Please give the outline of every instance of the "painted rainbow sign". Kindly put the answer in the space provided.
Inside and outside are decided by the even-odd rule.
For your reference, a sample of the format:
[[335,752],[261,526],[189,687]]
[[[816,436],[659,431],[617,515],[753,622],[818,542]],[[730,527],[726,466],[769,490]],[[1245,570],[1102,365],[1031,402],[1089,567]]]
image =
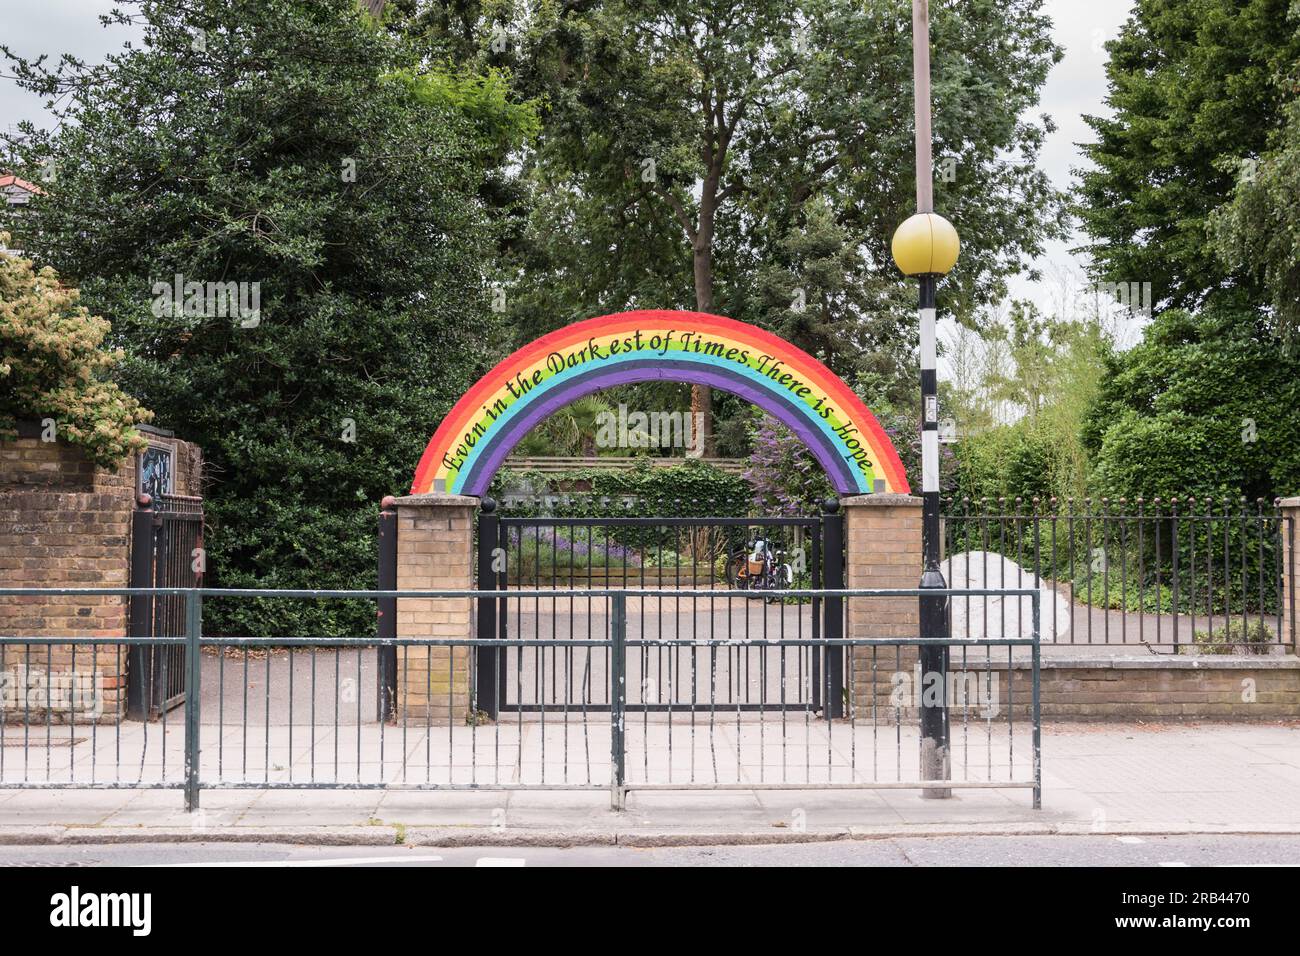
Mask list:
[[874,416],[840,378],[813,357],[769,332],[728,318],[698,312],[653,310],[624,312],[574,323],[540,338],[509,356],[481,379],[457,402],[430,440],[416,471],[411,493],[444,492],[481,496],[510,451],[535,425],[560,408],[593,391],[651,379],[705,385],[739,395],[781,420],[806,442],[840,494],[872,493],[877,479],[883,479],[886,491],[906,493],[910,490],[898,454]]

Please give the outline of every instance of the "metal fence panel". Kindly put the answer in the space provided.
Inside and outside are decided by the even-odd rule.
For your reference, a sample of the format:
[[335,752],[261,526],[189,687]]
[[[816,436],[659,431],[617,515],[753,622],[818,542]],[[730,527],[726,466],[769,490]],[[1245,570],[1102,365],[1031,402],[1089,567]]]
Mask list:
[[[1284,654],[1295,611],[1292,596],[1284,593],[1283,536],[1295,533],[1276,502],[1186,497],[1167,499],[948,499],[944,508],[945,575],[953,586],[1032,587],[1044,591],[1044,644],[1148,647],[1157,653],[1238,654]],[[963,605],[957,602],[954,634],[961,630]]]
[[[498,592],[430,591],[293,591],[128,589],[0,589],[0,598],[121,595],[180,600],[185,610],[177,634],[112,639],[129,647],[185,649],[185,696],[181,720],[133,721],[73,704],[53,720],[58,681],[46,680],[43,700],[0,698],[0,788],[171,788],[184,790],[187,808],[195,808],[204,789],[608,789],[617,808],[631,790],[1008,787],[1033,789],[1036,807],[1041,795],[1038,632],[1040,597],[1033,589],[948,591],[948,597],[1024,598],[1032,604],[1030,634],[970,641],[946,639],[953,667],[943,675],[918,674],[915,660],[925,639],[790,635],[776,630],[685,636],[632,631],[638,602],[670,600],[658,589],[598,589],[581,596],[603,602],[608,632],[556,641],[545,637],[246,637],[203,634],[203,607],[216,600],[377,600],[484,597],[513,602],[569,597],[553,590]],[[563,683],[554,708],[487,717],[478,706],[484,675],[474,653],[487,648],[500,669],[510,653],[538,655],[557,674],[575,653],[604,662],[591,681]],[[424,710],[401,701],[387,720],[367,697],[379,646],[403,649],[400,667],[429,675]],[[643,662],[672,648],[716,663],[725,659],[744,687],[727,689],[697,666],[689,691],[660,692]],[[914,715],[922,704],[943,707],[950,766],[946,780],[922,780]],[[804,590],[724,596],[729,603],[770,608],[772,601],[836,601],[846,617],[853,602],[919,597],[920,590]],[[799,654],[843,656],[842,717],[819,720],[812,706],[787,707],[789,696],[811,700],[810,682],[822,680],[822,700],[831,700],[832,669],[797,666]],[[104,643],[104,638],[0,636],[0,673],[10,648]],[[672,599],[723,598],[709,590],[683,590]],[[469,687],[468,708],[458,708],[458,686]],[[32,704],[44,705],[44,723],[30,720]],[[397,686],[414,686],[403,672]],[[445,711],[432,706],[445,693]]]

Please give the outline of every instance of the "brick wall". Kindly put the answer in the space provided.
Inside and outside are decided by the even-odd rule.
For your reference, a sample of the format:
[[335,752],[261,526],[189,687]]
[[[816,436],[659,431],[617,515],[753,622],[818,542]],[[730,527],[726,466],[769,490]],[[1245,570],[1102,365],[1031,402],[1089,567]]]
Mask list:
[[[469,590],[473,588],[474,509],[478,506],[478,498],[435,493],[397,498],[397,589],[402,590]],[[466,647],[448,648],[400,647],[397,654],[397,719],[414,718],[444,725],[450,721],[462,722],[468,716],[470,701],[470,650]],[[473,607],[470,598],[400,598],[397,602],[396,627],[398,636],[473,637]]]
[[[133,455],[114,470],[94,466],[77,447],[62,441],[43,442],[38,431],[27,426],[15,441],[0,443],[0,584],[12,587],[123,587],[129,584],[131,515],[135,505],[136,459]],[[6,723],[20,719],[46,720],[46,687],[54,687],[51,719],[66,720],[70,713],[114,721],[123,710],[125,698],[125,647],[111,642],[97,645],[48,645],[37,648],[0,644],[0,707],[4,707]],[[127,598],[0,597],[0,634],[22,637],[73,636],[115,638],[127,634]],[[164,435],[150,435],[151,440],[175,446],[175,489],[178,494],[200,495],[203,462],[197,446]]]
[[[79,447],[61,440],[48,442],[41,439],[37,426],[20,425],[19,436],[15,441],[0,442],[0,494],[42,489],[55,489],[65,492],[96,492],[125,495],[129,509],[134,499],[137,460],[133,454],[114,469],[98,467],[88,460]],[[166,435],[149,433],[148,437],[151,442],[175,447],[175,494],[201,496],[202,456],[198,446]]]
[[[1292,658],[1276,658],[1254,664],[1244,658],[1153,660],[1120,658],[1093,662],[1050,662],[1041,670],[1041,706],[1044,717],[1083,720],[1142,718],[1183,718],[1247,719],[1300,717],[1300,662]],[[1031,673],[1027,665],[1012,669],[1012,694],[1008,695],[1020,715],[1029,713]]]
[[[1040,679],[1040,705],[1043,718],[1077,721],[1106,720],[1284,719],[1300,717],[1300,661],[1285,656],[1251,660],[1247,658],[1168,657],[1164,658],[1044,659]],[[989,715],[1001,724],[1010,710],[1017,721],[1029,719],[1032,702],[1031,666],[1026,660],[996,662],[991,666],[973,658],[964,666],[954,653],[950,718],[955,734],[966,719],[973,723]],[[871,720],[873,709],[878,721],[893,722],[895,703],[914,703],[919,678],[913,664],[902,668],[906,677],[896,679],[893,652],[878,654],[878,673],[874,682],[860,660],[855,682],[863,687],[856,695],[859,720]],[[916,706],[902,706],[900,716],[904,722],[916,722]]]

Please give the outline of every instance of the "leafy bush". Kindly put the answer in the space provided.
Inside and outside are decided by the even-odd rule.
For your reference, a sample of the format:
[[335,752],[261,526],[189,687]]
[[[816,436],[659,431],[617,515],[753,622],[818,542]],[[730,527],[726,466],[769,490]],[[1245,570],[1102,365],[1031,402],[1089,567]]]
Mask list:
[[743,473],[752,490],[752,510],[758,514],[785,516],[814,515],[820,513],[822,501],[835,496],[835,492],[822,467],[802,439],[772,416],[759,412],[752,427],[752,450],[749,465]]
[[976,500],[984,498],[1050,498],[1054,493],[1053,470],[1053,451],[1050,438],[1025,418],[1013,425],[994,428],[962,439],[956,450],[956,494]]
[[1300,491],[1300,435],[1293,426],[1294,411],[1300,404],[1300,350],[1286,351],[1257,308],[1222,297],[1195,314],[1176,309],[1162,312],[1146,330],[1141,344],[1112,358],[1098,400],[1089,414],[1083,435],[1097,463],[1093,484],[1101,491],[1118,498],[1189,496],[1271,501]]
[[[90,459],[101,466],[114,467],[128,454],[148,444],[132,425],[150,420],[153,415],[106,378],[107,373],[123,359],[123,353],[102,348],[110,329],[109,323],[78,304],[78,291],[63,286],[53,268],[34,269],[31,260],[0,251],[0,440],[15,438],[17,421],[32,418],[53,418],[56,435],[83,448]],[[9,241],[9,234],[0,231],[0,249]]]
[[[594,467],[558,473],[523,472],[503,470],[494,477],[489,494],[503,504],[501,513],[521,517],[547,516],[579,518],[594,517],[743,517],[748,514],[751,490],[745,479],[698,460],[686,459],[679,465],[654,468],[646,458],[630,469],[604,470]],[[679,565],[702,571],[744,540],[746,529],[711,526],[652,526],[613,526],[599,531],[608,541],[637,554],[640,563],[670,560],[677,553]]]
[[1237,619],[1229,621],[1228,626],[1195,631],[1193,639],[1195,643],[1189,648],[1184,648],[1183,652],[1215,655],[1246,654],[1262,655],[1268,653],[1270,647],[1275,641],[1275,634],[1262,620],[1254,620],[1244,623]]
[[1166,613],[1173,611],[1173,593],[1171,587],[1163,583],[1156,585],[1154,581],[1139,580],[1135,573],[1136,565],[1135,561],[1126,570],[1115,564],[1108,567],[1104,573],[1094,574],[1087,568],[1072,581],[1072,597],[1075,603],[1092,607],[1133,612]]

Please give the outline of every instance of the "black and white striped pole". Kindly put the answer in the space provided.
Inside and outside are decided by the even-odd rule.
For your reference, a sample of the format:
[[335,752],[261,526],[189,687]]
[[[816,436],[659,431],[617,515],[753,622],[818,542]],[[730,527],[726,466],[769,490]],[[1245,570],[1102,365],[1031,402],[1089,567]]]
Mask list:
[[[913,0],[913,45],[917,214],[899,226],[892,239],[892,254],[902,273],[918,278],[922,422],[923,569],[919,588],[941,590],[947,586],[940,567],[940,513],[937,380],[936,293],[938,279],[955,265],[959,250],[958,233],[946,219],[934,213],[931,139],[928,0]],[[942,595],[919,597],[919,636],[936,642],[920,646],[920,772],[923,781],[950,780],[948,702],[947,697],[949,653],[947,644],[939,643],[949,637],[949,601]],[[935,787],[922,790],[929,799],[951,797],[951,789]]]

